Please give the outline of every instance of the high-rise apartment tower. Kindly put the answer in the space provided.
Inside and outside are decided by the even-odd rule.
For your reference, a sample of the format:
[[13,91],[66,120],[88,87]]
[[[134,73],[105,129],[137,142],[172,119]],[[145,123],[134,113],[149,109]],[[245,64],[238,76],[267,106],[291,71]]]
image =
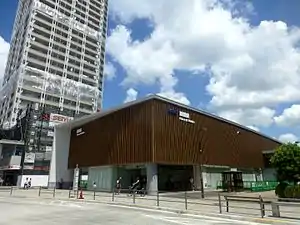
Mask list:
[[[108,0],[20,0],[13,29],[10,49],[3,81],[0,93],[0,123],[5,127],[10,127],[14,125],[19,111],[32,103],[35,116],[31,127],[29,140],[32,145],[28,151],[38,152],[51,151],[52,140],[50,135],[54,128],[45,129],[40,127],[49,127],[49,116],[56,115],[55,120],[65,120],[64,116],[72,118],[90,114],[101,108],[103,87],[103,72],[107,26]],[[38,112],[48,115],[45,121],[41,121]],[[36,132],[38,127],[43,130]],[[57,115],[63,115],[60,119]]]

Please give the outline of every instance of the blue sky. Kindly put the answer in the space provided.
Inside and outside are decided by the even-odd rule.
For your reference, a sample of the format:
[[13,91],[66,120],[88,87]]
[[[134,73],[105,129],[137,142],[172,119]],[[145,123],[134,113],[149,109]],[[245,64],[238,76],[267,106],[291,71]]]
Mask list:
[[[300,24],[299,16],[300,0],[254,0],[250,2],[235,0],[222,0],[222,4],[207,5],[213,0],[192,0],[188,1],[172,0],[110,0],[110,6],[109,33],[107,43],[107,76],[104,92],[104,109],[152,93],[158,93],[169,98],[203,109],[253,128],[276,138],[280,136],[281,140],[297,140],[300,135],[298,122],[300,118],[300,94],[298,90],[300,83],[300,52],[299,48],[300,34],[299,28]],[[9,43],[18,0],[1,0],[0,5],[0,36]]]

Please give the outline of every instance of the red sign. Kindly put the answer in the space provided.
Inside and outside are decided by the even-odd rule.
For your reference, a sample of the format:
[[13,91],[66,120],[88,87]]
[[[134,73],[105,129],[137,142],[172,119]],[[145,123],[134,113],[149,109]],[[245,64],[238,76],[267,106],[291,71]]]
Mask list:
[[34,170],[39,170],[48,171],[50,169],[49,166],[34,166]]

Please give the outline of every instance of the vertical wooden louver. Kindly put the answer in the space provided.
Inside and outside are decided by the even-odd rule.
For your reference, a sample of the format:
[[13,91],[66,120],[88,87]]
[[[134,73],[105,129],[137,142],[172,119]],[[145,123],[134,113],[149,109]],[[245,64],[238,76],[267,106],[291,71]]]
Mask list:
[[[147,163],[151,162],[165,164],[177,164],[181,165],[185,164],[189,165],[201,163],[211,165],[224,165],[241,168],[258,168],[263,167],[263,162],[262,151],[273,149],[281,144],[273,140],[262,136],[256,133],[229,123],[178,105],[154,98],[144,102],[128,107],[104,116],[72,130],[71,137],[69,160],[69,167],[73,168],[78,163],[81,167],[85,167],[105,165],[119,165],[135,163]],[[179,119],[179,110],[188,114],[193,123],[185,121]],[[76,129],[82,128],[84,135],[76,136]]]

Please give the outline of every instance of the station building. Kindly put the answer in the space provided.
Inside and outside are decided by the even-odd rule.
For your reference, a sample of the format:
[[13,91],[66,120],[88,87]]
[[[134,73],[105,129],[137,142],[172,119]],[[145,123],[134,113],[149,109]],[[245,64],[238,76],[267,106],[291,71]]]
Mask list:
[[49,187],[57,186],[60,181],[70,186],[73,180],[73,171],[77,164],[81,170],[81,174],[87,176],[88,188],[92,188],[92,184],[96,181],[98,189],[110,191],[114,187],[117,177],[121,176],[123,188],[127,188],[136,177],[146,178],[148,192],[160,190],[184,190],[187,179],[192,177],[197,189],[200,184],[200,178],[202,174],[204,188],[215,189],[222,178],[221,173],[227,171],[241,171],[243,181],[258,181],[264,179],[264,159],[263,152],[273,150],[282,143],[248,128],[208,113],[164,98],[156,95],[151,95],[139,100],[108,110],[55,126],[54,141],[50,170],[49,181]]

